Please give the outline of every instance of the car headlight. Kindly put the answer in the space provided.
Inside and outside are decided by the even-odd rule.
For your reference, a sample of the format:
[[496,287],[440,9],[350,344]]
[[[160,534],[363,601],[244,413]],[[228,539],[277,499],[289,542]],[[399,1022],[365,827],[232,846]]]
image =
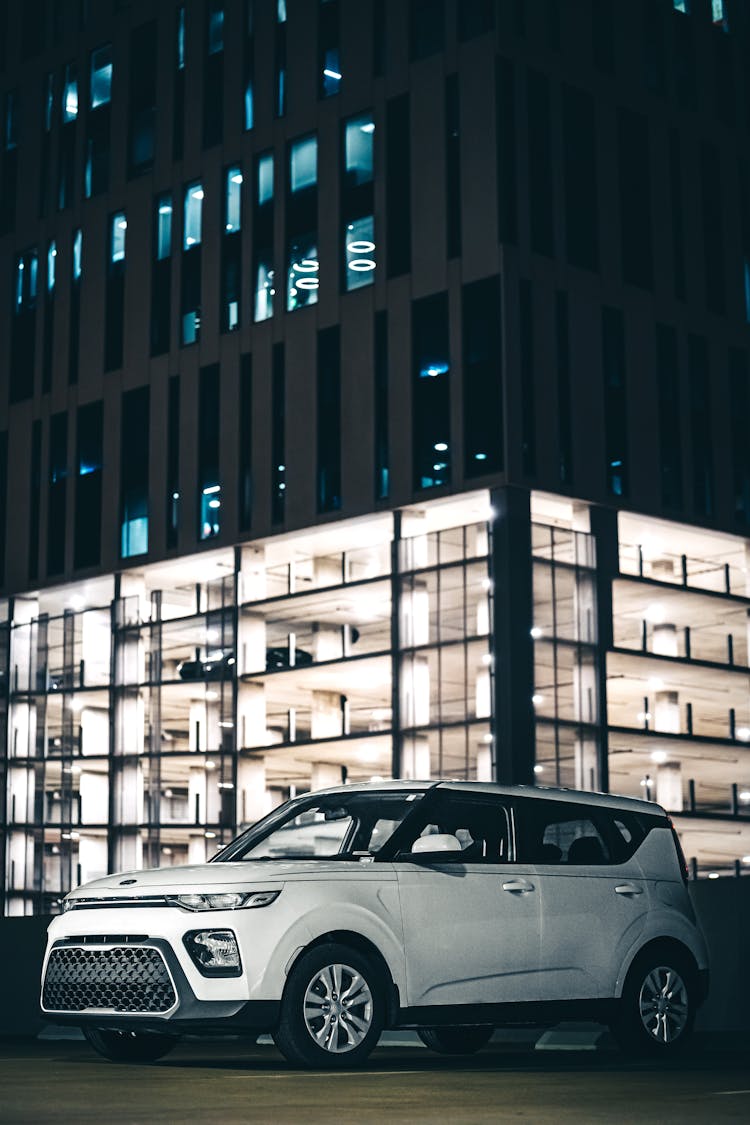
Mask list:
[[67,912],[73,909],[74,904],[74,900],[70,897],[65,897],[62,902],[62,911]]
[[183,942],[194,963],[203,976],[228,977],[241,975],[242,968],[239,950],[234,933],[230,930],[200,930],[187,932],[183,937]]
[[280,890],[268,891],[228,892],[215,894],[188,894],[176,896],[169,896],[167,900],[168,904],[193,912],[224,910],[231,910],[263,907],[269,905],[279,897]]

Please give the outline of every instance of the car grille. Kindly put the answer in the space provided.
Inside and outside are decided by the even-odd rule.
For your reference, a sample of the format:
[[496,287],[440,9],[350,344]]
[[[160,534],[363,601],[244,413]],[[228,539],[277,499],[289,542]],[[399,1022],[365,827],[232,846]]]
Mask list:
[[44,984],[42,1002],[44,1009],[50,1011],[82,1011],[86,1009],[103,1009],[133,1013],[164,1013],[176,1003],[175,991],[162,954],[152,947],[117,946],[106,949],[98,949],[74,947],[53,948],[50,954]]

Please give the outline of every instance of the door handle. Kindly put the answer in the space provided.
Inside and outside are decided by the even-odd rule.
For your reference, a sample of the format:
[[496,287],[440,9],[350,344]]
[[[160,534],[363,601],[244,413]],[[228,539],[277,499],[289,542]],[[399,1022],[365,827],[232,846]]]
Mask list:
[[630,883],[615,886],[615,893],[628,896],[638,895],[643,893],[643,887]]
[[503,890],[513,893],[524,893],[534,891],[534,885],[526,880],[512,880],[502,884]]

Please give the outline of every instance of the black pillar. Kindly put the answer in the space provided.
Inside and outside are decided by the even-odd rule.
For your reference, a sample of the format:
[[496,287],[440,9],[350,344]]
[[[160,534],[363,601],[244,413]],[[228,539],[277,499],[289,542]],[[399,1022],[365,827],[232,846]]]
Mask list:
[[393,537],[391,545],[391,672],[392,676],[391,697],[392,758],[391,765],[391,777],[401,778],[402,758],[401,705],[400,692],[401,654],[400,622],[401,604],[400,550],[401,540],[401,512],[393,511]]
[[492,513],[490,523],[490,571],[493,585],[492,622],[494,651],[493,704],[496,779],[502,784],[530,784],[534,782],[535,730],[532,696],[534,689],[533,643],[531,632],[533,620],[530,501],[530,491],[514,486],[505,486],[491,491]]
[[617,512],[612,509],[592,506],[590,510],[590,528],[595,541],[596,571],[597,640],[598,644],[597,664],[599,722],[600,726],[599,749],[599,778],[601,791],[609,792],[608,755],[607,699],[606,655],[613,645],[612,591],[612,581],[619,571],[619,554]]

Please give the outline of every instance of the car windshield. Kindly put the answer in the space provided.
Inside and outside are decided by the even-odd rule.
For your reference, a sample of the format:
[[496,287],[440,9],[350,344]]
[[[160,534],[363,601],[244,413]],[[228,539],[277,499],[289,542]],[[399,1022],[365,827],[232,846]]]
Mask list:
[[239,837],[215,858],[215,862],[250,860],[356,859],[375,855],[386,843],[423,796],[423,791],[409,791],[365,793],[358,791],[351,794],[339,793],[318,797],[310,796],[287,803]]

